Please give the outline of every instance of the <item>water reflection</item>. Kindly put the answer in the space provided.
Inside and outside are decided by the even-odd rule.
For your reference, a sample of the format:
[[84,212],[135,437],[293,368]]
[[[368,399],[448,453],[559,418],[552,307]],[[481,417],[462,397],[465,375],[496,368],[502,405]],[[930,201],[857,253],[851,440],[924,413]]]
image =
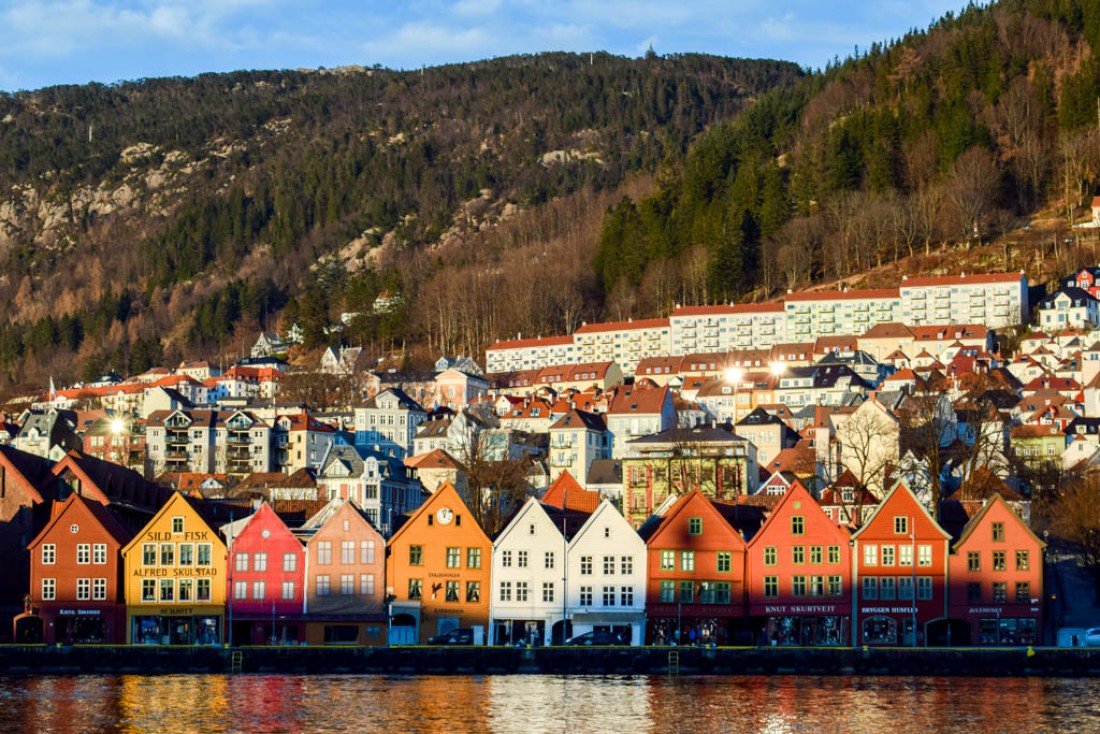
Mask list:
[[382,676],[190,675],[186,676],[102,676],[0,677],[0,731],[55,732],[395,732],[479,732],[536,734],[556,732],[764,732],[780,734],[815,732],[1027,732],[1100,731],[1100,708],[1092,703],[1100,692],[1100,681],[1084,679],[822,678],[818,677],[589,677],[538,676],[388,677]]

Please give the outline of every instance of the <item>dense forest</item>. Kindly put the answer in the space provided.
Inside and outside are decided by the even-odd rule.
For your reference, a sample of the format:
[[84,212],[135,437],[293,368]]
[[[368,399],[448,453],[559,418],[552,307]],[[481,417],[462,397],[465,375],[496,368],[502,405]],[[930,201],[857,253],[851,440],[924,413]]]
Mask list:
[[[609,312],[664,312],[673,304],[761,298],[814,282],[843,280],[944,245],[965,249],[1026,225],[1035,214],[1050,206],[1057,213],[1053,228],[1069,229],[1095,190],[1100,174],[1100,55],[1100,4],[1086,0],[1006,0],[983,7],[972,6],[890,44],[877,44],[791,88],[772,90],[744,113],[709,130],[650,195],[638,201],[624,198],[607,211],[595,264]],[[1021,267],[1008,253],[987,267]]]
[[[631,175],[651,175],[667,162],[683,156],[693,138],[767,89],[795,84],[803,73],[795,64],[686,55],[625,59],[602,54],[543,54],[403,72],[360,68],[309,72],[247,72],[182,79],[150,79],[116,85],[67,86],[0,96],[0,188],[12,197],[0,203],[0,364],[8,385],[47,369],[68,377],[90,376],[106,365],[129,370],[184,354],[236,357],[258,330],[300,321],[310,348],[335,339],[388,347],[413,343],[438,326],[424,323],[414,308],[435,275],[474,258],[461,243],[509,219],[579,193],[589,198],[616,191]],[[401,307],[376,315],[370,305],[383,289],[399,295]],[[345,312],[360,314],[341,334],[328,329]]]
[[[73,380],[108,367],[132,371],[187,355],[236,358],[262,330],[300,325],[308,349],[342,341],[417,362],[442,353],[477,354],[496,339],[566,332],[586,320],[662,315],[677,303],[759,300],[820,282],[896,283],[890,264],[916,257],[921,269],[958,268],[965,252],[995,240],[1005,244],[977,267],[1064,269],[1058,246],[1100,183],[1100,4],[1082,0],[1006,0],[954,14],[809,73],[787,63],[685,55],[624,59],[601,54],[516,57],[409,72],[369,69],[244,73],[48,89],[0,97],[0,190],[12,193],[0,202],[0,388],[50,372]],[[1031,226],[1052,233],[1052,255],[1024,261],[1001,235]],[[395,297],[391,308],[373,308],[383,291]]]

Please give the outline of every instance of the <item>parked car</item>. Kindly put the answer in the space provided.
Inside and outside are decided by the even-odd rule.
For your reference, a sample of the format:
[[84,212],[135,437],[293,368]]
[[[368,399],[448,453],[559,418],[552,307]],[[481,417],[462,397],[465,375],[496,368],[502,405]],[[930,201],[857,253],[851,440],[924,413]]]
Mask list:
[[606,631],[591,631],[573,637],[567,640],[565,644],[571,646],[600,646],[621,645],[626,644],[619,634]]
[[434,636],[429,638],[428,644],[437,645],[472,645],[474,642],[474,633],[472,628],[455,628],[441,635]]

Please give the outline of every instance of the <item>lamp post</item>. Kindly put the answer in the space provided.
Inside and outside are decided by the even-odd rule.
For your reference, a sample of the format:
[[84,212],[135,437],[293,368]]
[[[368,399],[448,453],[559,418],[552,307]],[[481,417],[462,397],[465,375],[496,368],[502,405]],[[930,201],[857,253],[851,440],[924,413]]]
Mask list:
[[915,517],[909,517],[910,528],[911,550],[912,557],[911,562],[912,575],[911,578],[912,630],[912,647],[916,648],[917,630],[917,581],[916,572],[917,562],[915,526]]
[[563,585],[562,589],[563,607],[563,616],[561,628],[561,635],[560,644],[564,645],[567,639],[568,602],[567,579],[568,571],[567,556],[568,546],[567,523],[567,488],[563,486],[562,523],[563,549],[562,568],[562,573]]

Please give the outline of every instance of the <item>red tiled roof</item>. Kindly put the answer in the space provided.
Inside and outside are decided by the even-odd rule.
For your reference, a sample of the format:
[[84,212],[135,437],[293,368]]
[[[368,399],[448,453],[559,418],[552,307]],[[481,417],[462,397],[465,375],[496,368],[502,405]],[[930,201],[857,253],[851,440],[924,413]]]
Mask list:
[[583,325],[574,332],[577,334],[583,334],[615,331],[638,330],[669,327],[669,318],[646,319],[593,323]]
[[543,504],[564,509],[569,509],[589,513],[593,513],[598,509],[600,501],[599,493],[584,489],[571,474],[568,470],[563,472],[545,492],[541,500]]
[[781,301],[772,303],[738,304],[723,305],[683,306],[677,308],[670,314],[670,318],[708,315],[716,315],[750,313],[780,313],[784,311],[784,305]]
[[903,280],[902,287],[948,286],[953,285],[1011,283],[1019,282],[1025,277],[1021,272],[1009,273],[975,274],[934,276],[921,276],[907,277]]
[[786,302],[834,300],[858,300],[895,299],[900,297],[900,292],[898,288],[882,288],[878,289],[845,290],[845,291],[836,290],[818,291],[791,293],[786,296]]
[[572,336],[556,336],[552,337],[544,337],[498,341],[489,348],[490,350],[500,350],[544,346],[550,346],[569,345],[573,344],[574,340]]

